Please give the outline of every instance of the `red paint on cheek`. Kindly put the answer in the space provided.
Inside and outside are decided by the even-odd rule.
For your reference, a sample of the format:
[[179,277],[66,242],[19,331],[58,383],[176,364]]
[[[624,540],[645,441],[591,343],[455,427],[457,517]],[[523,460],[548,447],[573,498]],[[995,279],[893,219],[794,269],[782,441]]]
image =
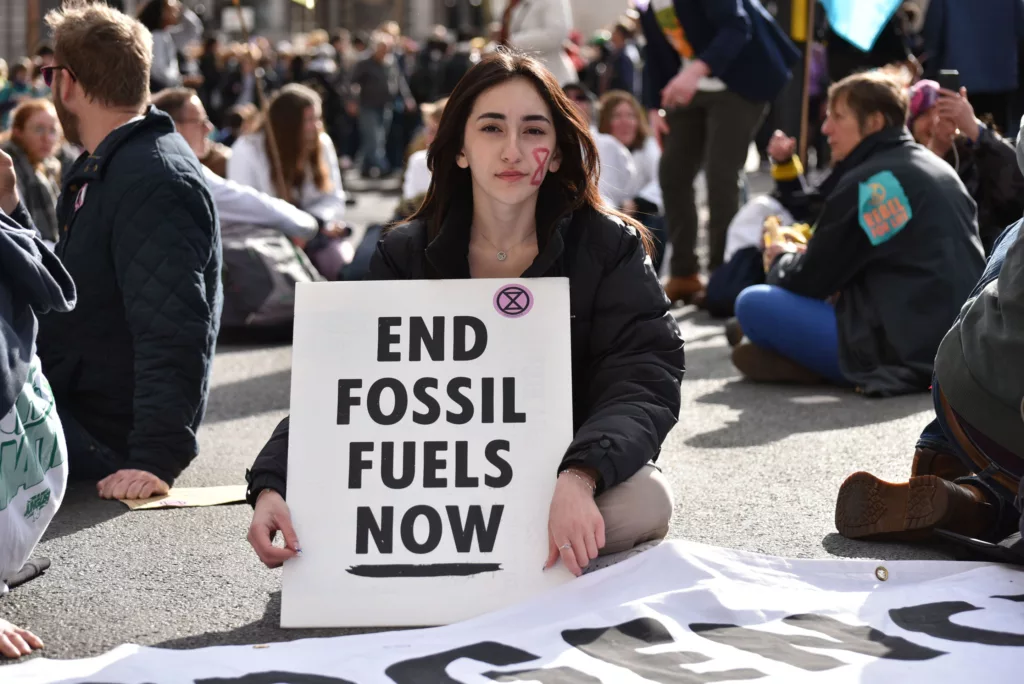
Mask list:
[[541,184],[545,175],[545,164],[550,154],[550,150],[546,148],[536,148],[532,153],[534,158],[538,165],[531,179],[531,185],[538,186]]

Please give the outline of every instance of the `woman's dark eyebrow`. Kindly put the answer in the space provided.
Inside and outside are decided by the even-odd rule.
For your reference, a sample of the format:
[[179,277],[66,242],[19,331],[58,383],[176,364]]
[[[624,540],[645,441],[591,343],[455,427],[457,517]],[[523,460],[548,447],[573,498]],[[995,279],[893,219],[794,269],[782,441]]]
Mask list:
[[[487,112],[489,113],[484,113],[478,116],[478,120],[483,119],[489,119],[506,120],[507,118],[504,114],[493,112]],[[546,116],[538,114],[524,116],[522,119],[524,122],[529,121],[543,121],[550,124],[551,122]]]

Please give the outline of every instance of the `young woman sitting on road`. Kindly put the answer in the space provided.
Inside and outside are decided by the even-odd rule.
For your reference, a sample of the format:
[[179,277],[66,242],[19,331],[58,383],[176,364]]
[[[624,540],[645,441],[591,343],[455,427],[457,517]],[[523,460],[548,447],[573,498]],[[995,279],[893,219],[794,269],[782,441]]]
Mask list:
[[[447,103],[428,157],[433,176],[424,203],[408,222],[389,232],[379,243],[368,277],[383,280],[566,277],[570,280],[574,421],[574,438],[555,474],[557,481],[548,518],[549,568],[559,559],[577,576],[599,554],[617,553],[666,536],[674,502],[666,480],[654,464],[663,440],[678,418],[684,363],[683,340],[651,263],[652,243],[644,226],[604,205],[598,192],[597,152],[586,123],[551,75],[537,60],[501,51],[485,58],[464,76]],[[288,419],[282,421],[248,473],[249,499],[255,510],[248,538],[262,562],[273,567],[294,556],[299,549],[286,502]],[[285,548],[272,545],[277,531],[283,532]]]

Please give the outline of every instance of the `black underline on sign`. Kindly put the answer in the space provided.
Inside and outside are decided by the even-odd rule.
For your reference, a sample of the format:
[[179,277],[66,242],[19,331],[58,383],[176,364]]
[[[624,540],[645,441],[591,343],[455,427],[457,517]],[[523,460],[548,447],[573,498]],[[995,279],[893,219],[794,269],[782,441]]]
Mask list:
[[501,571],[500,563],[448,563],[446,564],[395,564],[359,565],[348,568],[347,572],[358,576],[378,578],[397,577],[427,577],[468,576],[483,573]]

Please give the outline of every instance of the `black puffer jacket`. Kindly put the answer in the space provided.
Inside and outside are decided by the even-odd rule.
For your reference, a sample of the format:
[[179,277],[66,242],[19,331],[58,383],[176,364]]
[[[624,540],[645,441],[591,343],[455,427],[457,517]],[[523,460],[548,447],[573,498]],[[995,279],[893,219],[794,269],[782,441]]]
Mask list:
[[150,107],[145,116],[110,133],[91,155],[83,154],[66,175],[57,213],[62,232],[55,252],[74,280],[79,296],[73,312],[42,315],[38,340],[39,355],[60,409],[68,411],[95,438],[124,457],[123,467],[148,471],[171,483],[198,453],[196,432],[203,416],[222,302],[220,241],[218,215],[198,161],[167,115]]
[[[594,468],[599,474],[599,492],[634,475],[646,462],[657,459],[662,442],[677,420],[681,402],[680,385],[684,371],[684,349],[678,326],[669,311],[669,303],[645,255],[638,235],[620,222],[588,208],[559,220],[547,239],[538,232],[539,255],[522,277],[568,277],[570,285],[574,436],[560,467],[576,464]],[[418,221],[396,228],[382,239],[372,262],[369,280],[469,279],[467,254],[471,213],[464,209],[450,213],[438,237],[428,243],[427,226]],[[247,474],[250,504],[265,487],[284,494],[287,469],[288,418],[279,425]]]

